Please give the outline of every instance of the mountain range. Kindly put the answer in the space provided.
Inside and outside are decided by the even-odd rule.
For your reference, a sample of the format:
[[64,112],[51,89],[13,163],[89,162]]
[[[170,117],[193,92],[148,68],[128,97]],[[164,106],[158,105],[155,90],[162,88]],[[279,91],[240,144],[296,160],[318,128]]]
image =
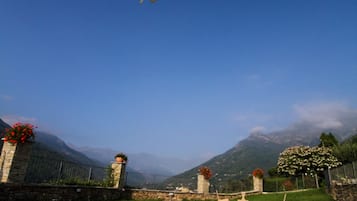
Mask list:
[[[322,132],[330,132],[334,134],[339,141],[341,141],[352,135],[357,133],[357,112],[354,110],[344,110],[337,115],[329,115],[326,113],[323,115],[309,115],[284,129],[267,133],[259,132],[253,132],[247,138],[242,140],[224,153],[216,156],[205,162],[201,159],[184,160],[175,158],[166,158],[144,153],[140,154],[127,154],[129,159],[127,172],[132,173],[128,175],[128,181],[135,185],[146,183],[154,183],[161,182],[162,187],[173,187],[184,186],[192,189],[196,189],[196,177],[200,166],[207,166],[212,170],[213,176],[211,180],[211,184],[219,186],[241,179],[247,178],[255,168],[262,168],[266,172],[271,168],[276,166],[279,155],[285,148],[296,145],[308,145],[313,146],[319,144],[319,137]],[[87,164],[95,164],[99,166],[109,165],[117,151],[113,150],[88,147],[77,147],[74,145],[68,145],[59,138],[53,135],[39,131],[36,140],[41,148],[36,148],[39,150],[45,150],[55,152],[66,159]],[[0,119],[0,134],[8,125]]]
[[[88,157],[83,153],[72,148],[66,144],[63,140],[56,136],[46,132],[36,131],[35,143],[33,144],[31,157],[29,165],[30,173],[27,175],[25,180],[28,182],[46,182],[57,178],[57,173],[55,174],[52,172],[57,172],[59,168],[59,162],[63,161],[67,164],[72,164],[69,168],[73,168],[73,165],[76,166],[92,167],[99,168],[100,174],[104,174],[104,169],[111,163],[105,162]],[[128,166],[127,171],[132,173],[131,177],[128,177],[127,184],[131,186],[138,186],[143,183],[147,180],[143,174],[129,167]],[[0,134],[4,133],[5,129],[11,127],[0,118]],[[0,149],[2,149],[3,144],[1,141],[0,145]]]
[[357,111],[348,111],[341,115],[332,117],[327,116],[319,119],[313,118],[306,118],[299,121],[284,129],[265,134],[261,132],[256,132],[251,134],[246,138],[224,153],[213,158],[181,174],[175,176],[165,181],[163,185],[169,187],[185,186],[191,189],[195,189],[195,180],[200,166],[207,166],[212,170],[213,176],[210,181],[212,185],[222,186],[235,180],[247,178],[255,168],[262,168],[266,172],[277,165],[277,160],[281,152],[286,148],[291,146],[300,145],[315,146],[320,142],[319,138],[322,132],[329,133],[333,133],[338,140],[341,141],[352,135],[357,133]]
[[[75,145],[66,143],[58,137],[47,132],[36,131],[36,136],[33,148],[34,155],[38,155],[58,161],[58,160],[69,161],[75,163],[82,164],[86,166],[101,167],[105,167],[112,163],[114,159],[114,157],[119,151],[108,149],[88,147],[76,147]],[[182,172],[190,168],[203,162],[205,159],[201,158],[185,160],[185,159],[161,157],[146,153],[134,154],[128,154],[129,161],[127,168],[127,184],[131,186],[142,186],[142,184],[158,183],[174,175]],[[11,127],[0,118],[0,134],[7,128]],[[2,143],[0,143],[0,150],[2,147]],[[55,165],[50,165],[55,169]],[[34,179],[38,181],[39,177]]]
[[[148,174],[164,176],[172,176],[183,172],[191,168],[204,162],[208,158],[198,158],[184,159],[172,157],[164,157],[158,156],[148,153],[125,153],[129,159],[128,166],[135,170],[144,174]],[[119,152],[111,149],[100,148],[88,147],[77,147],[74,145],[70,145],[70,147],[86,155],[87,157],[98,160],[103,163],[110,163],[114,159],[113,157]]]

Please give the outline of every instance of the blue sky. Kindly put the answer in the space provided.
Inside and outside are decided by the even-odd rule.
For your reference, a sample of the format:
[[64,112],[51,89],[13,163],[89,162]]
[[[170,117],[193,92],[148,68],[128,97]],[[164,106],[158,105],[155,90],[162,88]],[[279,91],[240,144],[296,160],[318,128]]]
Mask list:
[[108,148],[131,153],[146,152],[160,155],[182,157],[211,156],[228,150],[252,131],[270,131],[283,128],[300,118],[301,108],[328,108],[338,105],[350,109],[357,109],[357,1],[282,1],[244,1],[239,0],[215,1],[161,0],[152,5],[147,1],[141,5],[136,0],[76,1],[62,0],[24,1],[0,1],[0,117],[10,122],[18,120],[32,122],[42,130],[48,131],[75,145]]

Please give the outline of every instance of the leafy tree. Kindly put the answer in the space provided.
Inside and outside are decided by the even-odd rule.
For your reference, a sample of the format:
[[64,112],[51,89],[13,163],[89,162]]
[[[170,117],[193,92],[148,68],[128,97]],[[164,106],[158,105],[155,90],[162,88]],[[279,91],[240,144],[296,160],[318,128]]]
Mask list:
[[268,170],[269,177],[270,176],[271,177],[275,177],[279,176],[278,169],[277,167],[274,167]]
[[335,137],[331,132],[327,134],[323,132],[320,136],[320,142],[319,146],[322,147],[333,147],[338,146],[338,141]]
[[354,135],[353,135],[343,142],[342,144],[347,143],[357,144],[357,134],[356,134]]
[[344,141],[340,146],[338,146],[334,147],[333,151],[334,155],[338,158],[338,160],[345,164],[346,163],[351,163],[355,161],[357,161],[357,134]]
[[332,153],[332,149],[325,147],[320,147],[298,146],[294,146],[286,149],[280,154],[278,161],[278,172],[283,173],[294,176],[301,174],[309,174],[313,175],[323,171],[329,167],[336,167],[341,164],[338,160]]

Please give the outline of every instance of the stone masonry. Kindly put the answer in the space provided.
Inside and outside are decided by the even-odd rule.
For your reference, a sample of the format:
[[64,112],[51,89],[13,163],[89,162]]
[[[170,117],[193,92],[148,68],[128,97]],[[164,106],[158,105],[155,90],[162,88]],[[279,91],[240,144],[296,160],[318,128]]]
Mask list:
[[199,193],[208,194],[209,192],[209,187],[210,185],[209,180],[205,179],[204,176],[199,174],[197,178],[197,192]]
[[3,147],[1,154],[0,161],[0,181],[6,183],[20,183],[24,182],[24,180],[29,159],[30,159],[30,155],[32,146],[31,143],[17,144],[12,144],[8,142],[4,142]]
[[124,187],[125,181],[125,168],[126,164],[124,163],[113,163],[111,167],[112,167],[114,183],[114,188],[122,189]]
[[253,176],[253,187],[254,191],[261,192],[263,192],[263,179],[258,177]]

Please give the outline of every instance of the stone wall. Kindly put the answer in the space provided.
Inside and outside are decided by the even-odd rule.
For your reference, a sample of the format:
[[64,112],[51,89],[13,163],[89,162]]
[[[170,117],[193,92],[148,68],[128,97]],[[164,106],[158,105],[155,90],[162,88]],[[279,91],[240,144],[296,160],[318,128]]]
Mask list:
[[[150,190],[134,190],[130,191],[131,196],[130,198],[135,200],[152,199],[169,200],[173,200],[180,201],[184,199],[189,200],[217,200],[217,195],[214,193],[207,194],[201,193],[192,193],[174,192],[170,191]],[[234,199],[241,198],[241,193],[229,193],[225,194],[221,193],[218,198],[223,199],[227,198],[230,199]],[[248,195],[259,194],[259,192],[251,191],[245,193]]]
[[0,201],[64,201],[103,201],[120,200],[122,196],[122,192],[117,189],[104,188],[88,187],[77,187],[73,186],[69,187],[61,186],[32,185],[20,184],[14,184],[4,183],[0,185]]
[[356,201],[357,199],[357,184],[334,184],[331,189],[331,193],[334,200],[339,201]]
[[25,174],[26,176],[26,171],[32,147],[31,143],[19,144],[12,144],[8,142],[4,142],[0,158],[0,181],[2,182],[13,183],[20,183],[24,182]]
[[[175,192],[171,191],[149,190],[132,189],[123,191],[113,188],[91,187],[69,186],[36,185],[23,184],[0,183],[0,201],[73,201],[107,201],[130,200],[141,200],[145,199],[166,200],[180,201],[184,199],[191,200],[205,200],[210,199],[214,200],[217,199],[216,194],[188,193]],[[241,198],[241,193],[235,193],[231,194],[219,194],[220,199],[228,198],[229,199],[234,199]],[[247,195],[258,194],[258,192],[246,192]]]

